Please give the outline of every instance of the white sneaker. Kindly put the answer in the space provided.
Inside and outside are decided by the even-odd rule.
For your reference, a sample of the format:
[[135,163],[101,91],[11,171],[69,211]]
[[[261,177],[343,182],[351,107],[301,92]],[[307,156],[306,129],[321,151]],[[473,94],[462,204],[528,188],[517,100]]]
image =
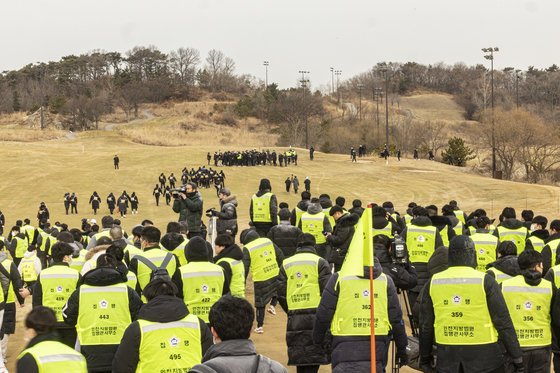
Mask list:
[[258,327],[254,329],[254,333],[257,334],[263,334],[264,332],[263,327]]
[[267,310],[267,312],[273,315],[276,315],[275,307],[271,305],[270,305]]

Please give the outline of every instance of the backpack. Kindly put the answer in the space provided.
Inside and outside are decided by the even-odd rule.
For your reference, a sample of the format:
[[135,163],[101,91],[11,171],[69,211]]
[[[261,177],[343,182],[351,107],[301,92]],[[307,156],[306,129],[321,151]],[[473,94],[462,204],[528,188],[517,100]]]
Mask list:
[[140,255],[136,255],[132,258],[136,258],[139,261],[145,264],[148,268],[152,270],[150,278],[150,282],[154,280],[159,278],[171,281],[171,278],[166,268],[170,261],[173,259],[174,255],[168,252],[165,257],[163,261],[159,267],[157,267],[147,258]]

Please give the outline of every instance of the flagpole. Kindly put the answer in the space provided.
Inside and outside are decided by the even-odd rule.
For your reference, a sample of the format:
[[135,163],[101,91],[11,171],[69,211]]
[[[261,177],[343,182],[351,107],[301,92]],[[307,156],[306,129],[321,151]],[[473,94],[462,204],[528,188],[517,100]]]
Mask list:
[[374,262],[373,258],[373,245],[371,233],[371,220],[368,218],[371,217],[372,205],[368,205],[367,207],[369,210],[367,213],[368,219],[368,223],[366,227],[368,233],[364,232],[366,239],[371,239],[371,245],[364,245],[366,249],[371,247],[371,252],[368,254],[372,256],[369,261],[370,295],[370,338],[371,360],[371,373],[376,373],[376,360],[375,337],[375,330],[374,307],[373,277],[373,266]]

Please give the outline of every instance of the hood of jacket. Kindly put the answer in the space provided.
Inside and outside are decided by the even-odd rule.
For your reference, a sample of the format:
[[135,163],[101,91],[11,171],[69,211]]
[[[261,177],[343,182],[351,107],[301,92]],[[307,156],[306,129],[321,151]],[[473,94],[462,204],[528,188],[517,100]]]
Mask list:
[[503,221],[499,226],[502,226],[508,229],[518,229],[524,226],[524,223],[519,220],[512,218],[511,218]]
[[237,197],[237,195],[233,194],[229,196],[227,196],[221,200],[222,205],[228,203],[232,203],[236,208],[238,205],[238,203],[236,199]]
[[182,299],[172,296],[164,295],[160,295],[143,305],[137,315],[137,319],[143,319],[152,322],[170,322],[180,320],[188,315],[189,311],[186,305]]
[[448,269],[449,265],[448,264],[448,247],[444,246],[440,247],[436,249],[430,258],[427,265],[427,269],[430,276]]
[[240,240],[243,245],[246,245],[251,242],[259,238],[259,235],[255,230],[251,229],[247,229],[243,231],[242,231],[240,235]]
[[347,213],[343,215],[336,221],[335,226],[344,227],[348,227],[357,224],[360,218],[359,216],[353,213]]
[[307,211],[307,208],[310,203],[310,200],[302,200],[298,202],[297,207],[298,208],[303,211]]
[[96,254],[105,252],[110,245],[102,245],[93,248],[89,250],[85,257],[85,259],[86,261],[92,259]]
[[190,239],[185,248],[185,257],[188,262],[205,262],[209,261],[208,255],[208,251],[207,247],[206,242],[201,236],[196,236]]
[[330,208],[333,206],[332,202],[329,198],[323,197],[324,198],[319,198],[320,204],[323,209]]
[[445,227],[451,224],[451,222],[449,218],[449,216],[443,216],[435,215],[437,216],[433,216],[429,217],[433,226],[437,227],[439,231],[440,230]]
[[454,215],[445,215],[445,217],[447,217],[450,222],[452,226],[453,227],[454,227],[459,223],[459,219]]
[[92,286],[106,286],[126,282],[126,275],[113,268],[100,267],[102,268],[96,268],[89,271],[82,277],[78,285],[84,284]]
[[306,253],[317,254],[316,248],[313,246],[304,245],[304,246],[297,247],[296,252],[296,254],[302,253]]
[[229,340],[220,342],[213,345],[209,348],[202,359],[202,363],[213,359],[218,357],[235,356],[245,356],[256,355],[256,349],[254,344],[252,340],[246,339],[237,339],[233,340]]
[[317,214],[323,211],[320,203],[309,203],[307,208],[307,212],[310,214]]
[[[383,270],[382,271],[382,267],[378,258],[374,256],[373,276],[373,280],[374,279],[378,278],[381,274]],[[364,266],[364,276],[362,277],[369,279],[370,267],[368,266]]]
[[[36,252],[28,251],[27,250],[24,254],[24,258],[27,259],[28,259],[37,255]],[[4,260],[0,260],[1,263]]]
[[266,189],[264,190],[259,190],[256,194],[257,197],[260,197],[265,194],[271,192],[271,190],[270,189]]
[[381,229],[386,227],[386,226],[391,223],[383,216],[374,216],[372,219],[372,227],[376,229]]
[[124,250],[128,244],[124,238],[123,238],[113,241],[112,245],[114,245]]
[[231,245],[225,248],[217,255],[212,259],[215,263],[222,258],[231,258],[237,260],[241,260],[243,257],[243,252],[241,248],[236,244]]
[[538,286],[540,283],[542,279],[542,275],[539,271],[527,269],[528,270],[521,270],[521,274],[522,274],[526,283],[531,286]]
[[418,226],[428,226],[432,225],[432,222],[428,216],[419,216],[411,221],[411,224]]
[[487,265],[487,269],[493,267],[502,272],[512,277],[521,274],[521,270],[518,264],[517,256],[513,255],[509,255],[504,257],[500,258],[493,262]]
[[171,232],[166,234],[162,237],[160,242],[161,244],[166,250],[171,251],[175,249],[184,241],[184,237],[180,234],[175,232]]
[[542,230],[536,230],[531,233],[531,236],[534,236],[541,239],[545,241],[550,237],[549,231],[545,229],[540,229]]

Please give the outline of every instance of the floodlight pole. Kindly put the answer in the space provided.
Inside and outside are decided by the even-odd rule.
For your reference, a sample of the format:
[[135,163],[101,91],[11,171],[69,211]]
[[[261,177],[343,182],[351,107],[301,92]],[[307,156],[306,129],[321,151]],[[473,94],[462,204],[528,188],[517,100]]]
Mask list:
[[483,48],[482,51],[489,54],[484,55],[484,58],[491,61],[491,98],[492,120],[491,138],[492,146],[492,177],[495,178],[496,176],[496,158],[495,135],[495,129],[494,106],[494,70],[493,65],[494,57],[494,53],[499,51],[499,47],[492,47],[488,48]]

